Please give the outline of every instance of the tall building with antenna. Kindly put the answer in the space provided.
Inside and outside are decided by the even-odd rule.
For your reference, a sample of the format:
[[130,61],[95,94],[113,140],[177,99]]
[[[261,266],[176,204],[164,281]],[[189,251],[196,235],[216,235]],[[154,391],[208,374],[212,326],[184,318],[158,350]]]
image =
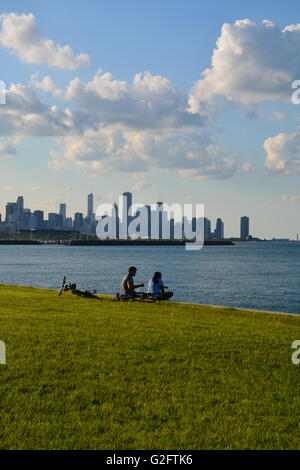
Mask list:
[[163,231],[162,227],[163,223],[163,206],[162,197],[161,200],[157,202],[157,209],[156,209],[158,213],[158,238],[161,239],[163,238]]

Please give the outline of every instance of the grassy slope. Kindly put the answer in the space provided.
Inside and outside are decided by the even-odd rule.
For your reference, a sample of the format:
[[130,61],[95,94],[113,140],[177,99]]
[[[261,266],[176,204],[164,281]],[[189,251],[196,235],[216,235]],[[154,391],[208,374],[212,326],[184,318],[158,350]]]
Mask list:
[[271,449],[300,448],[300,403],[299,390],[300,368],[291,363],[291,343],[300,337],[300,317],[284,316],[171,303],[162,304],[116,303],[109,299],[97,301],[83,299],[67,294],[59,298],[49,290],[0,286],[0,338],[7,344],[7,366],[0,365],[0,448],[5,449],[209,449]]

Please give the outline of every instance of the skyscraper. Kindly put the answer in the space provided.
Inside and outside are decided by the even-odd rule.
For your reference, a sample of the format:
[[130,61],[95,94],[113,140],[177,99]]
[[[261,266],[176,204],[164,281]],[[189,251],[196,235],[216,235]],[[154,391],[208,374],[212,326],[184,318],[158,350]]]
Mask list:
[[211,222],[208,218],[204,218],[204,238],[205,240],[209,240],[211,237]]
[[15,203],[8,202],[6,205],[6,217],[5,219],[6,223],[15,222],[16,216],[17,204]]
[[118,240],[120,236],[119,223],[119,209],[117,204],[115,202],[114,204],[114,212],[113,214],[115,218],[116,228],[116,237]]
[[19,196],[17,200],[16,207],[16,217],[17,221],[21,222],[23,217],[24,204],[24,200],[23,196]]
[[80,232],[83,226],[83,214],[81,213],[75,213],[74,218],[74,225],[73,223],[74,230],[78,231]]
[[62,228],[63,224],[63,219],[62,215],[55,213],[49,213],[48,216],[48,228],[53,230],[57,230]]
[[174,240],[175,236],[175,222],[174,218],[171,218],[170,221],[170,239],[173,240]]
[[39,210],[35,210],[37,211],[34,211],[34,215],[36,219],[36,225],[37,229],[41,229],[43,228],[44,218],[44,212]]
[[64,221],[66,218],[66,205],[67,204],[63,203],[61,205],[60,203],[59,209],[59,213],[63,218]]
[[93,208],[94,202],[93,197],[93,193],[92,193],[88,195],[88,200],[87,215],[89,220],[91,220],[94,212]]
[[157,203],[158,221],[158,237],[159,239],[163,239],[163,203],[162,201],[158,201]]
[[224,225],[223,221],[219,218],[218,217],[216,224],[216,226],[215,235],[217,239],[223,239],[224,237]]
[[148,216],[148,239],[151,239],[151,206],[149,205],[144,206],[146,207]]
[[240,238],[243,239],[247,239],[249,236],[249,217],[245,216],[243,216],[242,218],[241,216],[240,234]]

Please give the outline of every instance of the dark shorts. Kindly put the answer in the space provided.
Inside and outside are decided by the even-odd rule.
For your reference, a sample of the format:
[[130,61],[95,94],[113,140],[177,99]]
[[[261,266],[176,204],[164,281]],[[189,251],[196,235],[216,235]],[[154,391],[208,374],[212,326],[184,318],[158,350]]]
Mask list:
[[156,298],[159,300],[169,300],[172,296],[173,298],[173,293],[171,292],[167,292],[163,293],[159,294],[160,295]]

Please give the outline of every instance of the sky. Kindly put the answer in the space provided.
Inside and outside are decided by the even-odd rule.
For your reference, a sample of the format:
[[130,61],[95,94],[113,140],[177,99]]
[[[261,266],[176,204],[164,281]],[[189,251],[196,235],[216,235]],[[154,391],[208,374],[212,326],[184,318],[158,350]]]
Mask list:
[[86,195],[93,190],[96,202],[114,202],[123,191],[134,192],[134,203],[152,203],[161,198],[168,203],[205,203],[205,214],[213,223],[220,216],[225,223],[225,236],[239,236],[240,216],[249,215],[251,235],[264,238],[277,237],[295,238],[300,229],[300,148],[299,105],[292,103],[292,83],[300,78],[300,9],[297,1],[239,1],[159,0],[110,0],[25,1],[2,0],[0,10],[0,79],[6,85],[6,104],[0,104],[0,213],[4,214],[6,201],[13,201],[22,193],[26,207],[57,212],[59,203],[66,202],[69,217],[77,211],[87,212]]

